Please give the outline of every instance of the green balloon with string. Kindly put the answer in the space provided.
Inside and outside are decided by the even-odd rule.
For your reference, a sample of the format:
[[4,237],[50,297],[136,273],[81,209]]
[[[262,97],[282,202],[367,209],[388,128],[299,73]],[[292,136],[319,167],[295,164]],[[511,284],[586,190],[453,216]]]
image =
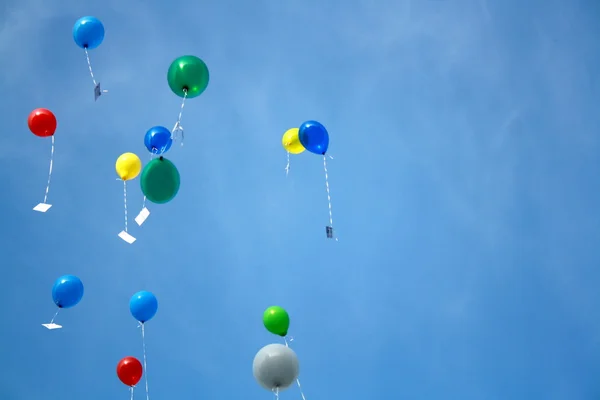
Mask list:
[[193,98],[198,96],[204,92],[209,82],[209,71],[207,66],[204,61],[197,57],[192,55],[186,55],[178,58],[173,61],[170,66],[167,73],[167,79],[170,89],[179,97]]

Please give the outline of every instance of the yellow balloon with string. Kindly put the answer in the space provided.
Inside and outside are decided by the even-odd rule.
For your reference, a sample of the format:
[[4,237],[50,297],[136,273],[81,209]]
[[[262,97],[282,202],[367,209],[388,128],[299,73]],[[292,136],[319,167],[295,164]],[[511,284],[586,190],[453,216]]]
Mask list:
[[125,181],[133,179],[137,177],[140,173],[142,169],[142,163],[140,159],[136,154],[128,152],[129,153],[123,153],[117,160],[115,166],[116,171],[121,180]]
[[285,132],[282,138],[282,145],[286,151],[292,154],[299,154],[305,151],[304,147],[301,143],[299,137],[299,128],[291,128]]

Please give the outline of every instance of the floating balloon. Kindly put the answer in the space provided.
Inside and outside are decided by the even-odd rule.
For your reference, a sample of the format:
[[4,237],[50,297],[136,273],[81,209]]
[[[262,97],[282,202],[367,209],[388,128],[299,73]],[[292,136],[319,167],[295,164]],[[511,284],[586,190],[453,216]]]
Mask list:
[[94,86],[94,97],[96,101],[102,94],[107,92],[107,90],[102,90],[101,87],[100,82],[96,82],[90,60],[88,51],[97,48],[103,42],[105,34],[105,29],[101,21],[92,16],[85,16],[76,21],[72,30],[73,38],[76,44],[85,51],[87,61],[89,70]]
[[162,154],[169,150],[172,144],[171,132],[167,128],[160,126],[156,126],[149,129],[146,133],[144,139],[144,144],[150,153],[154,154]]
[[298,377],[299,373],[299,363],[296,353],[290,348],[280,344],[269,344],[258,351],[253,362],[253,374],[257,382],[264,388],[268,390],[279,392],[286,389],[294,383]]
[[281,307],[277,306],[271,306],[264,311],[263,318],[263,323],[266,329],[270,332],[277,335],[284,337],[287,335],[290,323],[290,319],[288,314],[286,310]]
[[173,61],[168,70],[167,77],[168,83],[170,88],[177,96],[182,97],[193,98],[198,96],[203,93],[207,86],[209,81],[209,72],[205,63],[198,57],[191,55],[187,55],[178,58]]
[[158,302],[155,296],[151,292],[145,291],[141,291],[134,294],[130,300],[129,306],[131,314],[135,319],[143,324],[153,318],[157,311],[158,307]]
[[43,108],[39,108],[34,110],[29,114],[28,121],[28,126],[31,132],[35,135],[39,137],[48,137],[53,136],[56,130],[57,126],[57,120],[54,114],[50,110]]
[[282,138],[282,145],[286,151],[292,154],[299,154],[305,151],[304,147],[300,141],[299,136],[299,128],[291,128],[285,132]]
[[53,206],[47,202],[52,173],[53,162],[55,143],[54,135],[57,127],[57,120],[54,114],[50,110],[43,108],[38,108],[31,112],[28,117],[28,127],[33,134],[39,137],[51,137],[51,145],[50,164],[46,189],[43,202],[36,205],[33,210],[40,212],[46,212]]
[[65,275],[58,278],[55,282],[52,289],[52,297],[55,304],[60,308],[70,308],[78,304],[82,299],[84,292],[84,287],[82,282],[78,277],[71,275]]
[[84,293],[84,285],[78,277],[71,275],[65,275],[58,278],[55,282],[52,288],[52,297],[55,304],[58,308],[50,323],[43,324],[41,325],[50,330],[63,328],[62,326],[54,323],[55,320],[61,309],[65,309],[73,307],[81,301]]
[[129,355],[118,362],[116,370],[118,378],[126,385],[132,387],[136,385],[140,380],[143,374],[143,369],[142,365],[138,359]]
[[103,41],[105,33],[104,27],[101,21],[92,16],[86,16],[77,20],[72,30],[74,41],[80,48],[89,50],[97,48]]
[[124,153],[116,160],[115,168],[118,175],[123,182],[124,207],[125,223],[124,230],[117,235],[123,240],[129,244],[133,244],[137,239],[128,233],[127,195],[127,181],[135,178],[139,175],[142,168],[142,163],[140,159],[136,154],[128,152],[129,153]]
[[200,58],[191,55],[187,55],[178,58],[173,61],[170,66],[167,73],[167,79],[169,87],[177,96],[182,97],[182,101],[178,118],[172,130],[173,138],[181,137],[181,143],[183,144],[184,129],[181,124],[182,114],[186,99],[196,97],[203,93],[207,86],[209,81],[209,72],[207,66]]
[[299,141],[308,151],[316,154],[323,155],[327,152],[329,143],[329,136],[325,127],[320,123],[316,121],[306,121],[299,127]]
[[180,175],[176,167],[172,162],[161,156],[160,158],[150,161],[143,170],[140,181],[141,183],[141,190],[148,200],[157,204],[163,204],[172,200],[176,195],[180,186]]
[[142,167],[142,163],[140,159],[136,154],[128,152],[129,153],[123,153],[117,160],[115,166],[116,171],[121,180],[125,181],[134,179],[140,174]]

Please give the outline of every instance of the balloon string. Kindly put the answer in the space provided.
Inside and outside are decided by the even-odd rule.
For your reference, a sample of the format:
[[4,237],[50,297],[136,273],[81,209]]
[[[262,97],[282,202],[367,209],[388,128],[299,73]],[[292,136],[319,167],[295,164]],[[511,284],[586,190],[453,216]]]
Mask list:
[[47,201],[50,186],[51,178],[53,167],[53,162],[55,146],[55,138],[53,134],[51,137],[51,151],[49,169],[47,184],[44,197],[44,205]]
[[128,219],[127,200],[127,185],[126,180],[123,180],[124,188],[123,186],[124,192],[124,210],[125,228],[125,232],[128,232]]
[[181,135],[181,146],[183,146],[184,136],[184,130],[181,124],[182,115],[187,97],[188,93],[187,89],[183,89],[184,94],[181,105],[178,117],[178,119],[173,128],[171,132],[172,134],[172,140],[177,140]]
[[[143,209],[144,209],[146,205],[146,199],[147,199],[145,195],[143,198],[142,210]],[[154,157],[153,153],[150,153],[150,161],[152,161]]]
[[50,322],[50,324],[53,324],[55,319],[56,319],[57,315],[59,314],[60,308],[58,308],[58,309],[54,315]]
[[[332,236],[333,234],[333,228],[332,207],[330,191],[330,188],[328,180],[327,159],[326,155],[323,155],[323,163],[325,175],[325,179],[327,194],[328,201],[329,215],[329,227],[327,227],[331,229]],[[338,241],[337,237],[336,236],[336,241]],[[328,236],[329,238],[329,233]]]
[[131,386],[130,389],[130,400],[134,400],[134,386]]
[[86,56],[88,66],[91,77],[93,81],[94,87],[98,86],[97,85],[97,83],[95,79],[91,63],[87,47],[84,47],[84,49]]
[[286,177],[287,177],[290,169],[290,153],[288,150],[287,155],[287,164],[285,168],[286,173]]
[[143,354],[144,374],[145,380],[146,394],[147,400],[149,400],[148,380],[147,373],[147,362],[146,351],[145,336],[144,323],[140,323],[141,327],[142,340],[143,348]]
[[[306,400],[305,396],[302,389],[299,379],[296,379],[296,382],[300,392],[302,399],[302,400]],[[294,340],[292,336],[289,341],[288,343],[287,337],[284,337],[284,340],[286,347],[290,347],[289,344],[291,342]]]
[[299,379],[296,379],[296,382],[300,392],[302,399],[302,400],[306,400],[306,398],[303,392]]

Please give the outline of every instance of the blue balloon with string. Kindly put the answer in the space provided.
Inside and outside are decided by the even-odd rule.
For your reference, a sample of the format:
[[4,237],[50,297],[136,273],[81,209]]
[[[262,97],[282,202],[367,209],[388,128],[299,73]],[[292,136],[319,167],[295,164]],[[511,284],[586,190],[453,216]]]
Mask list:
[[299,129],[299,140],[306,150],[315,154],[325,155],[328,149],[329,141],[329,136],[327,130],[322,124],[316,121],[311,120],[303,123]]
[[154,126],[147,131],[144,138],[144,144],[148,151],[154,154],[160,155],[165,153],[171,148],[173,141],[171,132],[166,128],[162,126]]
[[144,323],[148,321],[153,318],[157,311],[158,307],[158,302],[156,297],[151,292],[145,291],[141,291],[136,293],[131,297],[129,305],[131,314],[138,322]]
[[105,34],[105,29],[101,21],[95,17],[91,16],[84,16],[75,22],[72,32],[75,43],[81,48],[91,50],[97,48],[103,41]]
[[63,275],[56,280],[52,289],[52,297],[55,304],[60,308],[69,308],[78,304],[82,299],[84,292],[84,287],[82,281],[77,277],[73,275]]

